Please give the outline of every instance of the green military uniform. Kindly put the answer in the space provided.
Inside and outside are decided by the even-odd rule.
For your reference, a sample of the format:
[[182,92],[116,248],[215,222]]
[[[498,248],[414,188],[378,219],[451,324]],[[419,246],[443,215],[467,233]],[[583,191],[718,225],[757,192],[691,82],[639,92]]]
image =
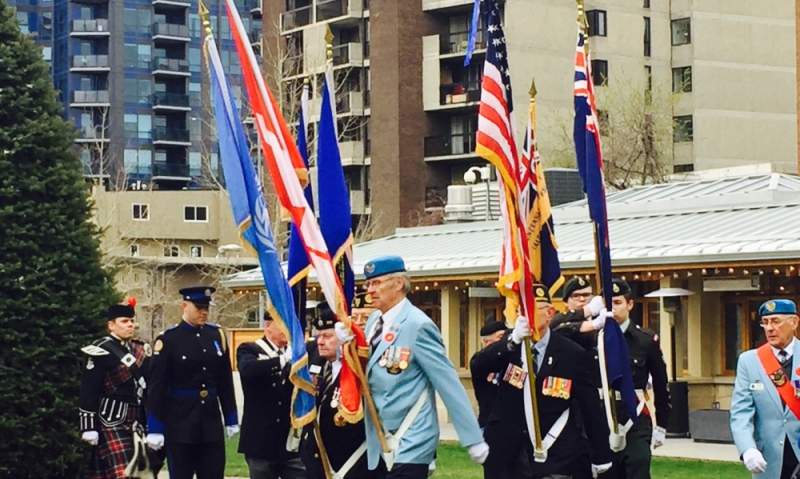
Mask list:
[[[636,423],[629,422],[629,417],[622,401],[617,401],[617,419],[622,429],[629,428],[626,435],[626,448],[615,454],[614,465],[608,476],[619,479],[650,479],[651,443],[653,432],[653,414],[657,427],[666,429],[670,408],[667,371],[657,334],[652,331],[639,327],[629,319],[621,325],[628,350],[633,381],[639,401],[644,404],[636,408],[640,412]],[[613,280],[613,296],[630,295],[630,288],[624,281]],[[655,412],[645,404],[650,401],[650,396],[654,396]],[[652,390],[648,389],[648,382],[652,376]]]

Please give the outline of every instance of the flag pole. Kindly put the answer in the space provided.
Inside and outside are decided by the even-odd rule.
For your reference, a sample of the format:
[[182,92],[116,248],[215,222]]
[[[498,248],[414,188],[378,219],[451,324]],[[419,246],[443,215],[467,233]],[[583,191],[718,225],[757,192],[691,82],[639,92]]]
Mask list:
[[[604,330],[601,329],[597,337],[598,360],[599,364],[602,385],[604,393],[603,398],[606,411],[607,420],[613,437],[619,437],[619,427],[617,419],[616,406],[616,397],[608,382],[608,378],[604,342]],[[584,48],[587,60],[586,62],[587,82],[592,82],[591,76],[589,56],[588,25],[585,13],[584,0],[576,0],[578,11],[577,22],[584,35]],[[599,293],[602,289],[602,284],[600,258],[600,239],[598,231],[599,225],[595,224],[593,230],[593,234],[595,250],[595,287]],[[609,293],[603,291],[605,297]],[[606,304],[606,309],[612,305]]]
[[[530,340],[524,340],[526,358],[528,372],[529,392],[531,399],[533,426],[535,434],[534,455],[534,459],[546,460],[546,453],[542,446],[542,436],[539,418],[538,401],[536,390],[536,369],[534,365],[531,344]],[[537,92],[533,78],[530,91],[529,112],[532,129],[535,124],[535,97]],[[535,327],[539,322],[538,308],[535,301],[533,305],[532,323]],[[523,274],[530,274],[530,271],[523,271]],[[523,248],[528,248],[530,245],[522,245]],[[529,144],[529,148],[533,149],[533,145]]]

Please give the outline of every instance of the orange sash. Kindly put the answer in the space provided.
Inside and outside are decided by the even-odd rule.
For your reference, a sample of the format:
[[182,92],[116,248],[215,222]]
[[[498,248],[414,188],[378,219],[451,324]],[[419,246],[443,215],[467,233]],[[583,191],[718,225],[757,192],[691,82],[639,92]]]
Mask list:
[[757,354],[762,366],[776,388],[781,398],[787,406],[795,415],[800,420],[800,401],[795,394],[795,389],[792,384],[791,377],[787,377],[769,345],[765,344],[757,349]]

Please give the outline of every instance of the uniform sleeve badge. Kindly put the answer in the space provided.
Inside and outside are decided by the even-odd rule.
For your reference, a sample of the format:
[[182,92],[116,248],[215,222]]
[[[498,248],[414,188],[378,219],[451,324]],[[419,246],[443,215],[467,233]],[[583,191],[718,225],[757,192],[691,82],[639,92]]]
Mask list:
[[145,356],[148,357],[152,356],[153,352],[153,350],[149,343],[145,343],[144,342],[143,347],[145,354]]
[[163,343],[161,339],[157,339],[155,343],[153,349],[154,353],[157,354],[163,349]]
[[92,358],[89,358],[86,365],[86,369],[89,370],[93,369],[95,366],[94,362],[93,362]]

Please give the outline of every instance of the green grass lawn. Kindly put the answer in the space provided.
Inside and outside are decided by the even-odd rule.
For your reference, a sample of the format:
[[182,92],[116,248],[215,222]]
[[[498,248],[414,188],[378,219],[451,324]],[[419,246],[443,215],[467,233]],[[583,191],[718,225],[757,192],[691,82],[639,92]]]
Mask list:
[[[743,465],[735,463],[661,458],[653,458],[652,477],[656,479],[747,479],[751,477]],[[455,443],[446,442],[441,444],[438,451],[437,470],[433,479],[483,479],[482,469],[472,463],[466,450]],[[227,458],[226,477],[248,477],[248,469],[243,456],[237,453],[238,434],[234,439],[226,442],[227,452]]]

